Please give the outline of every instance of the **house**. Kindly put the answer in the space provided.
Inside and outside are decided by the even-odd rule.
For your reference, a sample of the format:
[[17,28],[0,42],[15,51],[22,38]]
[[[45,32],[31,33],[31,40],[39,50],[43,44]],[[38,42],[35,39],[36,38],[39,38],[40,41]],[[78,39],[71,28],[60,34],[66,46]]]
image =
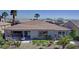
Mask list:
[[4,29],[11,26],[11,23],[8,23],[4,21],[4,17],[3,19],[1,15],[0,17],[0,32],[3,33],[4,33]]
[[76,35],[79,35],[79,20],[71,20],[73,21],[69,21],[63,25],[68,28],[70,29],[75,30],[76,30]]
[[0,22],[0,29],[1,33],[4,33],[4,29],[11,26],[11,24],[9,23],[4,22]]
[[23,22],[23,23],[12,26],[5,29],[5,35],[6,39],[12,39],[17,40],[15,39],[24,40],[38,39],[43,39],[45,35],[47,35],[51,37],[53,39],[58,39],[62,36],[68,35],[70,33],[70,29],[56,25],[57,24],[52,24],[42,20],[30,20],[32,21]]

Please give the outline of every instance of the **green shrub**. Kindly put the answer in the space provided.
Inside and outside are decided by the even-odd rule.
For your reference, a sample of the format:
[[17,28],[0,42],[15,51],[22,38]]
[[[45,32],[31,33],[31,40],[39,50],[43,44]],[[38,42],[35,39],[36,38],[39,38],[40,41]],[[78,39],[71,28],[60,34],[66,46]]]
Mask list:
[[54,45],[54,49],[60,49],[60,45]]
[[73,44],[68,44],[66,48],[70,49],[74,49],[78,47],[77,46]]
[[33,45],[36,44],[36,40],[32,40]]
[[40,46],[40,43],[37,43],[37,46]]
[[46,46],[51,42],[48,40],[33,40],[32,43],[37,45],[38,46],[43,45],[41,46]]
[[7,41],[9,45],[14,45],[15,40],[14,42],[14,40],[9,40]]
[[4,40],[0,40],[0,45],[2,45],[6,42]]
[[17,47],[19,47],[21,45],[21,41],[17,41],[13,43],[15,44],[14,45]]
[[6,49],[10,47],[10,45],[5,44],[1,46],[3,47],[1,48]]
[[54,44],[54,41],[52,40],[48,41],[52,44]]
[[79,36],[77,36],[72,39],[78,41],[79,41]]

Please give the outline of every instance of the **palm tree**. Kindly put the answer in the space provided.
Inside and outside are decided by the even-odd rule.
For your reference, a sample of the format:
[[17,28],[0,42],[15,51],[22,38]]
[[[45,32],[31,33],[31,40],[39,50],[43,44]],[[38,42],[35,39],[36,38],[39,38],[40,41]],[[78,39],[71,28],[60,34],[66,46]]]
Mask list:
[[37,21],[38,19],[40,16],[41,15],[37,13],[33,16],[36,18]]
[[66,45],[70,43],[70,38],[68,36],[64,36],[66,37],[63,37],[60,39],[59,40],[57,43],[57,44],[62,46],[63,50],[66,46]]
[[15,16],[17,16],[17,10],[11,10],[10,14],[13,16],[12,25],[15,25]]
[[7,18],[8,14],[7,12],[3,12],[2,15],[2,16],[6,22],[6,16]]

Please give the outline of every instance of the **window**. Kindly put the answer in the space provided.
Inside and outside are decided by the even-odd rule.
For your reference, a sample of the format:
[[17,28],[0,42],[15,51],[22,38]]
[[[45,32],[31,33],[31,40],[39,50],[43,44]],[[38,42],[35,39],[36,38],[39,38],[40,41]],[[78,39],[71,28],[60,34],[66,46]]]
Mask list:
[[62,32],[58,32],[59,35],[63,35],[64,37],[65,33],[63,30]]
[[58,34],[62,34],[62,32],[58,32]]
[[39,36],[44,36],[48,34],[48,31],[40,31],[39,34]]
[[13,31],[12,34],[13,37],[22,37],[22,31]]
[[65,33],[66,32],[62,32],[64,36]]
[[25,36],[29,36],[30,35],[30,31],[24,31],[25,35]]

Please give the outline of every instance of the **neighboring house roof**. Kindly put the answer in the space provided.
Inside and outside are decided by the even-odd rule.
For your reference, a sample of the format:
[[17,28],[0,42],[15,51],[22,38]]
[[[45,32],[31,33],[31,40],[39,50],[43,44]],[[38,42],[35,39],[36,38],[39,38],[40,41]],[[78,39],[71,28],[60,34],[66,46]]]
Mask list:
[[25,30],[70,30],[70,29],[56,25],[57,24],[51,24],[47,22],[40,20],[32,20],[30,21],[29,21],[19,24],[6,28],[5,30],[18,30],[16,31]]
[[71,21],[75,26],[79,28],[79,20],[74,20],[72,21]]

